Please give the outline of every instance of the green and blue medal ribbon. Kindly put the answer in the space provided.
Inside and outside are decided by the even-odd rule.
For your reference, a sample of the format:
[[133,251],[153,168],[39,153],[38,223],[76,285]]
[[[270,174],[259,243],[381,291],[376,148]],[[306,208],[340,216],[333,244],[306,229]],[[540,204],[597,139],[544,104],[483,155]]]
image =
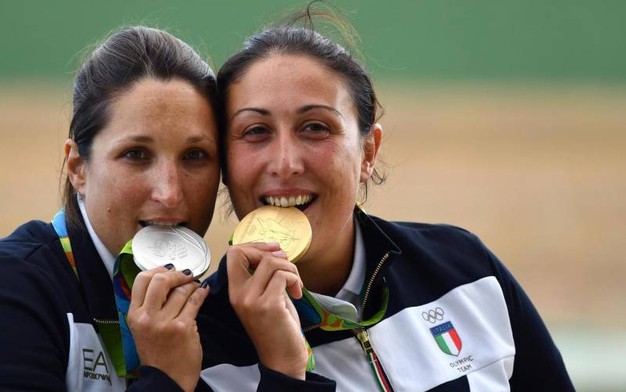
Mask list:
[[[134,340],[127,322],[127,317],[130,304],[132,285],[138,273],[141,272],[134,262],[132,251],[132,240],[127,242],[117,258],[114,265],[113,282],[116,304],[118,312],[122,346],[123,350],[124,366],[121,370],[125,372],[124,376],[136,377],[140,364]],[[116,371],[118,367],[116,364]]]
[[[381,308],[370,318],[366,320],[353,321],[341,316],[335,314],[325,309],[311,294],[306,288],[302,288],[303,296],[299,299],[291,299],[299,315],[311,324],[325,331],[331,331],[350,330],[368,327],[377,323],[382,319],[387,309],[389,294],[388,288],[384,288]],[[305,339],[308,356],[307,371],[313,371],[315,368],[315,361],[312,350],[309,344]]]
[[332,331],[347,330],[366,327],[373,325],[381,320],[387,308],[388,298],[388,288],[383,291],[383,304],[377,313],[367,320],[361,321],[353,321],[333,313],[327,310],[322,306],[317,301],[305,287],[304,289],[302,298],[293,301],[295,307],[299,314],[314,325],[316,325],[321,329],[327,331]]

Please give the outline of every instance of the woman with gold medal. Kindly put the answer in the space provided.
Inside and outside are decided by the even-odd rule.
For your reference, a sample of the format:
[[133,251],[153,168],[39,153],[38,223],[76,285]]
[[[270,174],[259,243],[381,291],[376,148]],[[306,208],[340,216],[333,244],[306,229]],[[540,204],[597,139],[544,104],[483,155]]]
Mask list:
[[[218,86],[222,107],[223,177],[235,213],[242,221],[217,272],[210,278],[211,292],[197,318],[204,351],[202,378],[214,391],[505,391],[569,391],[573,389],[560,355],[535,308],[506,268],[473,234],[453,226],[389,221],[368,215],[358,203],[359,189],[383,180],[376,167],[383,131],[378,121],[379,105],[367,72],[346,49],[313,30],[311,16],[316,11],[310,7],[294,20],[304,21],[305,28],[293,23],[268,28],[250,37],[239,52],[228,59],[218,74]],[[311,237],[308,245],[308,229],[300,224],[303,215],[310,223]],[[298,241],[302,242],[296,254],[288,252]]]

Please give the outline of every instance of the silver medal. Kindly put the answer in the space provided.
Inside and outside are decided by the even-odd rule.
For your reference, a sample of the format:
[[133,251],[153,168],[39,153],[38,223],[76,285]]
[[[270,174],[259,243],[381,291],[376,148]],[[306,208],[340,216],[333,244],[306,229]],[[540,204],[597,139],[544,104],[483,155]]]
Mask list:
[[187,269],[191,270],[194,277],[202,275],[209,267],[211,259],[211,254],[203,238],[190,229],[182,226],[169,227],[152,225],[142,228],[132,239],[132,249],[135,262],[140,269],[145,270],[172,263],[179,272]]

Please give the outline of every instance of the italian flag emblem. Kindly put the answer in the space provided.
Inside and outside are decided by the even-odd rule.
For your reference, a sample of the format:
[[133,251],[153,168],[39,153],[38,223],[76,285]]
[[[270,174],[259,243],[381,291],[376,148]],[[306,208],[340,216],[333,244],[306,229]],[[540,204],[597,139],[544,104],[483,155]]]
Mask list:
[[462,343],[460,338],[457,332],[451,322],[447,322],[440,325],[430,328],[432,334],[435,340],[442,351],[447,354],[455,356],[458,356],[460,352],[462,347]]

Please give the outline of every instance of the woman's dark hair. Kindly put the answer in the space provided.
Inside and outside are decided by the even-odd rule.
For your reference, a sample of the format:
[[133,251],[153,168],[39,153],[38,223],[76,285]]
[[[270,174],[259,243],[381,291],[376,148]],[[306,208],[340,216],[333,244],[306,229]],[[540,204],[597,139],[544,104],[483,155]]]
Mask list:
[[[89,160],[93,141],[96,135],[107,125],[111,115],[111,103],[116,97],[132,88],[136,83],[145,78],[153,78],[159,80],[167,80],[178,78],[188,82],[216,109],[217,105],[215,74],[206,62],[187,44],[165,31],[149,27],[137,26],[123,29],[111,35],[93,51],[81,67],[75,79],[73,91],[73,112],[68,136],[76,142],[80,156],[85,161]],[[62,197],[68,223],[76,223],[79,215],[76,200],[76,192],[67,177]]]
[[[218,96],[220,107],[218,114],[220,125],[220,140],[227,140],[224,136],[227,129],[226,108],[230,86],[243,76],[250,66],[259,60],[282,54],[307,56],[326,66],[342,77],[349,89],[357,110],[359,130],[362,136],[368,135],[371,127],[380,117],[382,107],[377,99],[368,71],[352,55],[347,49],[314,30],[313,19],[318,17],[328,21],[338,29],[346,39],[350,39],[353,31],[347,22],[328,10],[314,9],[311,2],[306,10],[292,14],[284,23],[263,30],[251,36],[245,41],[242,49],[227,60],[218,72]],[[375,169],[371,180],[376,184],[384,182],[386,175]],[[222,170],[227,171],[226,163],[222,161]],[[367,197],[367,184],[364,195]],[[227,155],[222,153],[223,158]]]

